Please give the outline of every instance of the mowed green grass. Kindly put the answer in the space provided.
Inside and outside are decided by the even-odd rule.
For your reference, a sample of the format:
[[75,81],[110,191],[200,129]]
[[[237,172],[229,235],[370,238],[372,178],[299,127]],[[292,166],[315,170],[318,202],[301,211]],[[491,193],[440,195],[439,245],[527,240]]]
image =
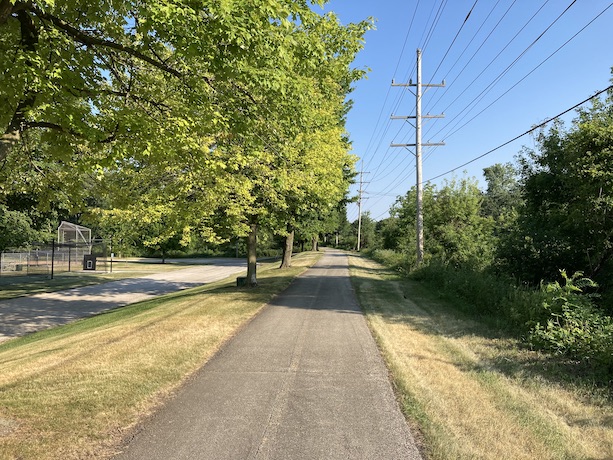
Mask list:
[[256,289],[235,288],[235,278],[133,305],[70,324],[0,344],[0,459],[55,459],[106,458],[115,453],[118,445],[136,424],[149,414],[212,356],[217,350],[268,302],[297,276],[320,257],[321,253],[304,253],[295,257],[293,267],[288,270],[277,270],[278,263],[262,265],[258,274],[260,286]]
[[360,303],[392,375],[403,410],[421,440],[428,460],[492,459],[613,459],[613,405],[609,391],[605,389],[570,383],[559,374],[564,370],[553,357],[526,349],[517,340],[503,335],[474,320],[465,317],[434,292],[428,290],[418,283],[402,278],[369,259],[355,255],[350,257],[352,277]]

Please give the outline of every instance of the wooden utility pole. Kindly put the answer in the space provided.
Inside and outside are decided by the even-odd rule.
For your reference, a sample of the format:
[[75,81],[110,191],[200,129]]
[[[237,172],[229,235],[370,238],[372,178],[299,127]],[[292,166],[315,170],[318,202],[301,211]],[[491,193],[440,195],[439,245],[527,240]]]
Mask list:
[[424,252],[423,239],[423,198],[422,175],[422,146],[441,146],[445,143],[429,143],[423,144],[421,140],[421,127],[423,119],[438,118],[443,118],[445,114],[439,115],[426,115],[422,116],[421,111],[422,87],[445,87],[445,81],[440,84],[422,84],[421,59],[421,50],[417,48],[417,80],[414,85],[411,79],[408,83],[396,83],[392,80],[392,86],[412,87],[416,87],[416,91],[413,93],[416,97],[416,105],[415,116],[392,116],[391,119],[415,119],[415,128],[416,132],[414,144],[391,144],[391,147],[415,147],[416,167],[417,210],[416,215],[417,251],[417,263],[422,264]]
[[360,182],[358,198],[358,226],[357,243],[356,248],[359,253],[361,246],[361,231],[362,213],[361,208],[362,210],[362,196],[364,192],[363,189],[363,184],[368,183],[363,181],[363,176],[364,172],[362,169],[360,172]]

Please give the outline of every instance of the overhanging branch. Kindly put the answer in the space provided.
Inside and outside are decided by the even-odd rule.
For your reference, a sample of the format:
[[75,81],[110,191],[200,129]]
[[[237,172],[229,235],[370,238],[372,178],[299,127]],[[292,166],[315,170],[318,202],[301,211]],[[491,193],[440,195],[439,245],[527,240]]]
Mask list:
[[29,9],[39,17],[52,23],[53,25],[78,42],[84,45],[94,47],[98,46],[116,50],[125,53],[150,64],[159,69],[178,78],[183,78],[183,74],[179,71],[170,66],[164,62],[161,62],[135,49],[110,40],[102,39],[88,34],[80,30],[61,19],[55,16],[45,12],[32,5]]

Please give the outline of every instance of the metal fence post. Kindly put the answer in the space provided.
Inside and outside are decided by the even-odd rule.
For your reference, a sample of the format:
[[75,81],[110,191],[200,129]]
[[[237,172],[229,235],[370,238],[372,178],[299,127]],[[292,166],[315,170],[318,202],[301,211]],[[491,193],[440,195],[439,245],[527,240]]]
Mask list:
[[54,268],[55,250],[55,243],[53,239],[52,242],[52,251],[51,270],[51,279],[54,279]]

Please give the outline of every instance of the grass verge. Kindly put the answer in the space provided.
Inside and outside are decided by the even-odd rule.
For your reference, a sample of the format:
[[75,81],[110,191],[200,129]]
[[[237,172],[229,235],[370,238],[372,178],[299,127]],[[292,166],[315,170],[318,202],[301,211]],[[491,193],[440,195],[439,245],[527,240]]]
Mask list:
[[244,324],[278,293],[288,286],[292,279],[315,262],[319,254],[305,253],[296,256],[291,269],[282,271],[274,269],[278,264],[264,264],[259,270],[259,287],[255,289],[239,289],[234,286],[234,278],[129,306],[77,322],[6,342],[0,345],[0,459],[51,459],[106,458],[112,455],[121,439],[189,376],[199,368]]
[[525,349],[517,341],[464,316],[418,283],[398,276],[372,260],[355,255],[350,256],[352,277],[359,300],[391,373],[405,414],[420,427],[426,454],[429,459],[594,459],[613,458],[613,408],[606,390],[571,384],[559,376],[560,367],[552,365],[550,356]]

